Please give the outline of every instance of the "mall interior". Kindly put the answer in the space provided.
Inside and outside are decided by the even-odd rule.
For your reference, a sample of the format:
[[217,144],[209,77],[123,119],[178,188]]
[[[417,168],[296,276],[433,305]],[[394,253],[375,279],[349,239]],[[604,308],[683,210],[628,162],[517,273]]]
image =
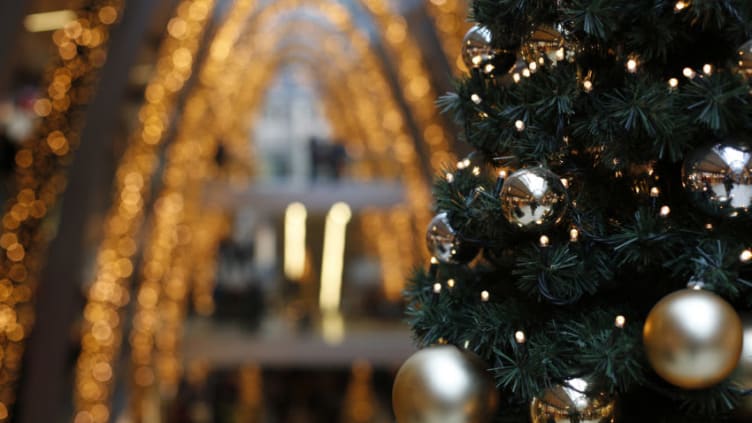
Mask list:
[[414,269],[429,262],[424,230],[431,217],[431,183],[437,171],[463,155],[456,125],[435,106],[436,99],[453,88],[453,80],[466,71],[459,55],[463,36],[469,27],[465,0],[26,0],[0,2],[0,200],[3,204],[0,237],[0,420],[23,422],[129,423],[188,422],[382,423],[394,421],[390,397],[395,371],[417,349],[406,321],[401,294]]

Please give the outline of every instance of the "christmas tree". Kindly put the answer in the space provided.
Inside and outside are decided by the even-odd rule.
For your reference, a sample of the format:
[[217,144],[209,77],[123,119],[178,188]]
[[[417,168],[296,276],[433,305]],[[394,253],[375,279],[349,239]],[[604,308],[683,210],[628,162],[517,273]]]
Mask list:
[[427,230],[428,247],[434,256],[426,269],[417,272],[407,289],[408,319],[423,350],[408,360],[397,375],[393,399],[398,422],[710,422],[740,419],[751,389],[752,358],[741,350],[752,346],[752,324],[745,318],[752,305],[752,96],[752,2],[741,0],[474,0],[470,11],[476,24],[465,37],[463,55],[470,72],[438,105],[458,122],[463,137],[475,152],[438,175],[434,188],[436,217]]

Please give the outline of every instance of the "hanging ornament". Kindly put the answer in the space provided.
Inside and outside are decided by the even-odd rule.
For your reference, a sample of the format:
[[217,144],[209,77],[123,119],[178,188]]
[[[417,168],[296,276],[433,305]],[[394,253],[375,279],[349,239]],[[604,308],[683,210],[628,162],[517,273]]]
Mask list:
[[515,54],[507,49],[495,48],[493,45],[493,34],[487,27],[480,25],[474,25],[466,34],[463,39],[462,50],[462,57],[464,62],[468,69],[478,69],[485,73],[490,73],[497,71],[505,72],[514,64],[515,58]]
[[613,423],[615,416],[615,399],[603,392],[592,393],[588,382],[582,379],[570,379],[562,384],[553,386],[545,390],[541,396],[533,398],[530,408],[531,419],[532,423],[548,423],[552,422],[563,423],[579,423],[583,422],[596,423]]
[[648,315],[643,330],[643,341],[648,360],[657,374],[670,383],[685,389],[698,389],[710,387],[725,379],[736,367],[740,357],[743,334],[741,321],[734,308],[718,295],[699,289],[684,289],[665,296],[652,309]]
[[530,63],[539,63],[540,59],[553,63],[566,60],[570,62],[574,60],[577,52],[577,47],[569,33],[569,32],[561,33],[565,30],[563,26],[557,26],[558,30],[553,27],[546,25],[541,25],[531,32],[527,39],[523,43],[523,47],[521,53],[523,59]]
[[428,227],[426,238],[429,252],[442,263],[466,263],[472,260],[477,254],[479,250],[477,246],[461,239],[461,238],[451,226],[446,212],[441,212],[433,218]]
[[503,214],[511,224],[523,229],[544,228],[559,222],[565,213],[567,206],[567,197],[566,190],[559,177],[549,170],[543,167],[534,167],[522,169],[514,173],[505,180],[502,187],[500,197]]
[[733,144],[717,144],[710,147],[700,148],[686,159],[683,168],[683,184],[692,199],[704,212],[721,217],[734,217],[740,215],[747,214],[752,204],[752,152],[746,148]]
[[467,423],[483,423],[491,421],[496,405],[497,394],[493,380],[485,369],[484,363],[475,355],[462,351],[451,345],[440,345],[426,348],[415,353],[400,368],[395,378],[392,396],[393,409],[398,423],[427,423],[444,422]]
[[738,71],[743,75],[747,77],[752,76],[752,40],[749,40],[737,49],[738,59]]
[[478,25],[474,25],[466,34],[463,39],[462,56],[465,63],[468,69],[479,68],[488,63],[494,58],[495,50],[492,45],[493,37],[491,31],[484,26]]

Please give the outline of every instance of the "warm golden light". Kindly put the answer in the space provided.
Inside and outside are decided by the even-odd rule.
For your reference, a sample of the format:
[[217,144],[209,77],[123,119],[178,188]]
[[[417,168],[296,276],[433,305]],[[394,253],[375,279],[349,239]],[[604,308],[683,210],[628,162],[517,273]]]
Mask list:
[[343,316],[337,311],[325,311],[322,315],[321,329],[323,338],[326,343],[333,345],[339,344],[344,340],[345,334],[345,326]]
[[615,319],[615,326],[618,328],[622,328],[625,326],[626,322],[626,318],[622,315],[618,315]]
[[42,32],[51,31],[64,28],[69,23],[76,19],[76,14],[71,10],[59,10],[50,12],[36,13],[27,15],[24,19],[24,28],[30,32]]
[[522,331],[516,331],[514,337],[515,335],[515,341],[519,344],[524,344],[526,341],[526,336],[524,332]]
[[752,250],[748,249],[744,249],[740,255],[740,260],[743,262],[747,262],[751,260],[752,260]]
[[303,275],[305,270],[305,258],[306,226],[307,212],[305,207],[302,203],[296,202],[288,206],[285,213],[284,242],[284,272],[287,279],[295,281],[300,279]]
[[627,70],[630,73],[634,73],[636,72],[638,67],[638,63],[636,59],[633,58],[628,60],[626,64]]
[[346,233],[346,227],[352,216],[350,208],[346,203],[338,202],[333,205],[327,215],[324,232],[324,238],[323,255],[321,271],[321,284],[319,296],[319,304],[322,311],[327,312],[334,312],[339,310],[341,295]]

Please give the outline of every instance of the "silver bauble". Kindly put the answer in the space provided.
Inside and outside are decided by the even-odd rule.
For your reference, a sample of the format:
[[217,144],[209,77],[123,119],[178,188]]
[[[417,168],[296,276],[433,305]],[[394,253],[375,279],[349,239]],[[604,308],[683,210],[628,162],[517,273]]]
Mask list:
[[571,379],[560,385],[556,385],[545,390],[542,396],[533,398],[530,408],[531,419],[532,423],[614,423],[615,407],[615,401],[613,397],[601,392],[593,393],[589,392],[588,382],[582,379]]
[[441,422],[462,423],[484,423],[491,422],[498,398],[494,383],[481,360],[471,353],[464,352],[451,345],[439,345],[426,348],[415,353],[400,368],[395,378],[392,395],[393,409],[398,423],[437,423]]
[[542,229],[560,221],[567,209],[567,197],[566,190],[559,177],[548,169],[540,167],[522,169],[513,173],[504,181],[500,195],[502,210],[504,215],[511,224],[524,229],[540,228]]
[[747,213],[752,205],[752,152],[739,146],[724,144],[717,144],[711,147],[701,148],[686,159],[683,168],[683,184],[695,203],[705,212],[720,217],[733,217]]
[[460,238],[450,224],[448,216],[446,212],[441,212],[435,216],[429,224],[426,235],[427,245],[430,253],[442,263],[465,263],[470,261],[477,255],[479,248],[474,245],[464,241]]
[[656,373],[668,382],[684,389],[701,389],[710,387],[720,382],[731,374],[738,364],[742,349],[743,335],[741,320],[732,306],[719,296],[704,290],[684,289],[670,294],[661,299],[651,310],[646,319],[643,330],[643,341],[646,354],[649,362]]
[[491,32],[487,27],[480,25],[474,25],[466,34],[463,39],[462,50],[462,54],[463,60],[468,69],[480,68],[489,63],[493,60],[496,52],[492,44],[493,36]]
[[528,62],[537,62],[542,58],[550,62],[554,63],[565,60],[570,61],[574,60],[576,54],[579,49],[570,36],[565,36],[564,28],[561,24],[556,28],[546,25],[541,25],[531,32],[524,42],[521,51],[522,57]]

